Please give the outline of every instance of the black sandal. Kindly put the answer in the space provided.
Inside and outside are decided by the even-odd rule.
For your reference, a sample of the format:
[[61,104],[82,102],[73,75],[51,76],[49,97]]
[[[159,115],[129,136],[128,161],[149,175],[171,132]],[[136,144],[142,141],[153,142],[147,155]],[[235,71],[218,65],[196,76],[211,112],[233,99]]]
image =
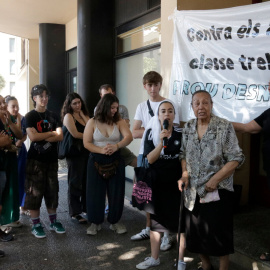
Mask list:
[[72,216],[72,218],[73,220],[77,220],[79,224],[87,224],[87,220],[83,217],[80,215],[76,215]]
[[0,240],[3,242],[7,242],[13,240],[13,235],[8,233],[6,233],[0,229]]

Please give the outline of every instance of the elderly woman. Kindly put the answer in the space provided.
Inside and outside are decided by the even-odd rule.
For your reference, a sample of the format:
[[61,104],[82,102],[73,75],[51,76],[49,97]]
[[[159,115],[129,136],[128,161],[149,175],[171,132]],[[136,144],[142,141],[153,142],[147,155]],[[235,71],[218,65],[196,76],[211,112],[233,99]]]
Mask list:
[[[124,161],[120,155],[120,149],[128,145],[132,140],[132,135],[125,121],[121,119],[118,111],[119,103],[118,98],[112,94],[106,94],[98,103],[94,118],[90,119],[87,123],[83,136],[83,141],[85,148],[91,152],[89,156],[87,170],[87,178],[86,197],[87,213],[88,219],[92,224],[87,230],[87,234],[96,235],[101,228],[101,224],[104,220],[105,198],[107,193],[110,208],[107,219],[110,224],[110,229],[119,234],[125,233],[127,231],[125,226],[119,222],[121,218],[124,204],[125,178],[125,166]],[[120,138],[122,134],[122,140]]]
[[[152,191],[155,198],[154,208],[155,214],[150,214],[151,226],[150,236],[151,248],[151,257],[147,257],[144,261],[135,266],[138,269],[147,269],[151,267],[158,266],[160,263],[159,255],[161,238],[161,233],[171,232],[176,233],[178,230],[179,214],[179,210],[181,194],[177,187],[177,182],[182,173],[179,159],[179,155],[181,144],[181,140],[182,134],[180,129],[173,126],[173,124],[175,117],[175,107],[171,100],[164,100],[158,105],[157,110],[147,126],[143,136],[144,144],[144,155],[147,159],[150,167],[153,179],[153,184]],[[180,248],[178,267],[179,270],[184,270],[186,266],[183,260],[184,250],[184,245],[183,242]],[[165,129],[163,127],[165,119],[168,123],[168,127]],[[164,138],[166,138],[168,143],[164,145]],[[181,226],[182,230],[180,231],[184,232],[184,227]]]
[[226,120],[218,117],[212,114],[213,103],[210,94],[205,91],[198,91],[193,94],[191,103],[196,119],[193,119],[186,123],[183,132],[182,151],[180,155],[182,170],[182,177],[178,182],[180,191],[183,183],[185,184],[185,205],[187,209],[186,214],[186,246],[189,251],[199,254],[202,262],[200,270],[208,270],[213,269],[209,256],[217,256],[220,260],[220,270],[229,270],[229,254],[234,253],[233,236],[233,174],[236,168],[240,166],[244,160],[244,156],[239,146],[232,124]]

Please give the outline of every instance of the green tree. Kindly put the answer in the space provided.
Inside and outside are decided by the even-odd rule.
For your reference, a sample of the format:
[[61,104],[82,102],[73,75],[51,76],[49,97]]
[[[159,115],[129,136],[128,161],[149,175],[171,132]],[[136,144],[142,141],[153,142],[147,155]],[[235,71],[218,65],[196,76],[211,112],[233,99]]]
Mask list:
[[6,83],[4,78],[0,73],[0,90],[2,90],[5,86]]

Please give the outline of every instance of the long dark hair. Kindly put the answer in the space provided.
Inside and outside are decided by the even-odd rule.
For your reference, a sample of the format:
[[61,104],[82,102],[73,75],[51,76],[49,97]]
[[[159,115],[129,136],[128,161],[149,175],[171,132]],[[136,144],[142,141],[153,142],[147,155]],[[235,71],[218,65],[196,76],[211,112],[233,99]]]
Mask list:
[[112,118],[111,111],[111,105],[116,102],[117,103],[119,104],[119,100],[118,99],[115,95],[111,94],[106,94],[100,100],[97,106],[94,117],[95,119],[102,123],[106,123],[110,125],[114,124],[112,123],[116,123],[120,120],[119,107],[117,108],[117,112],[115,113],[113,117]]
[[61,118],[63,122],[64,116],[68,113],[73,114],[73,110],[71,106],[72,101],[77,98],[80,99],[81,103],[81,110],[83,111],[84,115],[89,116],[89,114],[84,102],[79,94],[75,93],[69,93],[66,97],[66,98],[64,102],[61,112]]

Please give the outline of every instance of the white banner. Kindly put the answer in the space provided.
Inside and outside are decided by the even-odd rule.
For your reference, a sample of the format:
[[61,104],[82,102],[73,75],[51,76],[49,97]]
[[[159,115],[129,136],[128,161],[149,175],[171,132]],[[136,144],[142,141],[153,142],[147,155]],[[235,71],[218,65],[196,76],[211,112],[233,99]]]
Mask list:
[[193,11],[176,11],[173,17],[175,26],[173,61],[170,85],[170,98],[178,104],[181,121],[187,121],[194,117],[190,103],[192,93],[198,90],[206,90],[211,94],[214,104],[213,114],[235,122],[249,122],[270,107],[270,94],[268,90],[268,84],[270,77],[270,2],[265,3],[215,10]]

